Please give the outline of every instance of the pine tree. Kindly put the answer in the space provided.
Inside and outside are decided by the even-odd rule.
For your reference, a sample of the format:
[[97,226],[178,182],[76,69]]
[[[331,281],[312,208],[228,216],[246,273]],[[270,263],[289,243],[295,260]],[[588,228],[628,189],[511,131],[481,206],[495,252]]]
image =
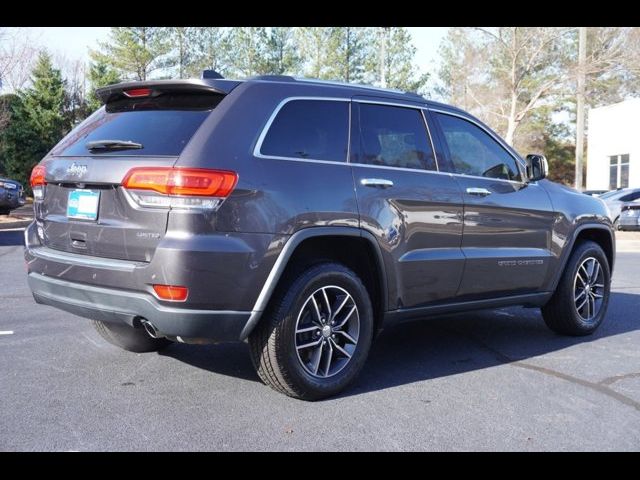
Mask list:
[[267,39],[267,32],[265,27],[235,27],[230,30],[228,40],[229,50],[234,53],[228,57],[230,75],[239,78],[269,73],[269,67],[268,63],[265,59],[264,52]]
[[122,79],[141,80],[147,80],[151,74],[166,65],[166,55],[170,52],[171,48],[169,37],[170,29],[163,27],[111,27],[109,42],[99,42],[101,51],[90,50],[90,57],[97,62],[102,62],[115,69]]
[[371,50],[375,45],[374,32],[371,28],[355,27],[334,27],[331,28],[327,54],[328,66],[326,75],[328,79],[356,83],[363,83],[365,80],[365,60],[370,54]]
[[370,55],[367,59],[365,64],[367,81],[385,87],[420,93],[425,93],[429,75],[419,73],[414,62],[416,49],[412,42],[411,36],[407,29],[402,27],[383,27],[377,29],[375,54]]
[[167,66],[171,67],[176,71],[172,78],[183,79],[189,77],[189,72],[192,70],[193,64],[196,60],[196,54],[195,50],[198,32],[198,27],[171,27],[169,30],[169,38],[172,45],[173,49],[167,62]]
[[296,42],[303,58],[306,59],[304,66],[304,74],[309,77],[320,79],[326,79],[330,78],[329,70],[331,63],[329,45],[331,43],[334,32],[332,28],[324,27],[300,27],[295,33]]
[[226,75],[228,68],[229,40],[228,33],[224,28],[218,27],[196,27],[194,34],[194,60],[187,68],[187,76],[200,77],[202,70],[214,70],[223,75]]
[[32,75],[32,86],[19,94],[10,102],[10,120],[2,135],[1,139],[3,164],[7,174],[20,181],[26,186],[31,169],[71,128],[69,118],[65,113],[65,83],[59,70],[53,67],[50,56],[45,52],[41,52],[37,60]]
[[271,27],[266,36],[266,40],[264,49],[265,67],[265,73],[276,75],[299,75],[302,61],[294,42],[295,38],[293,30],[287,27]]
[[102,61],[96,61],[90,65],[88,77],[89,80],[90,92],[88,96],[88,110],[92,112],[100,108],[102,101],[96,96],[95,91],[100,88],[116,83],[121,82],[117,72],[106,63]]

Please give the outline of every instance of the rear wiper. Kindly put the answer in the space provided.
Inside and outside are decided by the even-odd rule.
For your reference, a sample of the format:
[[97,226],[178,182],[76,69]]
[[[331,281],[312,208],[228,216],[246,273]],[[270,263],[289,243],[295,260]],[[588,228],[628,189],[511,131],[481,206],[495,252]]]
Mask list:
[[137,149],[142,149],[143,145],[140,143],[130,141],[118,140],[99,140],[95,141],[88,142],[84,145],[89,151],[96,150],[104,150]]

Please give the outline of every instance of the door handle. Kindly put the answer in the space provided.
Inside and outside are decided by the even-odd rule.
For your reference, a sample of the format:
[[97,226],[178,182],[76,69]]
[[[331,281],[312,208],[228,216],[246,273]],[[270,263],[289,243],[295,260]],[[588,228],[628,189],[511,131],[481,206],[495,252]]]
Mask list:
[[388,188],[394,185],[391,180],[376,178],[364,178],[359,181],[364,186],[376,188]]
[[466,192],[471,195],[480,196],[486,196],[491,194],[491,191],[485,188],[471,187],[470,187],[466,189]]

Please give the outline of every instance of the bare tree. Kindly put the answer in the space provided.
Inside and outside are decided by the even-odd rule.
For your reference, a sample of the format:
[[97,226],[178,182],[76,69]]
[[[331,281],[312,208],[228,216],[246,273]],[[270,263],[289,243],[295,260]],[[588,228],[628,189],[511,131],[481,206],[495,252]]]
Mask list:
[[503,129],[505,140],[512,145],[517,128],[526,117],[549,97],[558,92],[567,79],[563,67],[568,61],[570,28],[502,27],[494,28],[456,29],[448,38],[450,45],[445,45],[444,51],[449,53],[444,70],[450,72],[459,69],[466,72],[467,79],[464,83],[463,96],[484,117],[494,117],[492,123]]
[[30,76],[38,50],[37,46],[33,42],[27,29],[21,28],[12,28],[0,27],[0,90],[10,91],[14,91],[24,87],[29,80]]

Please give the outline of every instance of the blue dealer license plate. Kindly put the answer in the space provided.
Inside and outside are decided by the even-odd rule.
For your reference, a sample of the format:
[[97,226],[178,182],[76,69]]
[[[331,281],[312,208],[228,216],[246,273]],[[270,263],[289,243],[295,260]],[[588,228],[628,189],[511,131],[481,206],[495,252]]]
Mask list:
[[67,208],[67,217],[71,218],[89,220],[96,220],[97,218],[100,193],[89,190],[79,189],[69,192]]

